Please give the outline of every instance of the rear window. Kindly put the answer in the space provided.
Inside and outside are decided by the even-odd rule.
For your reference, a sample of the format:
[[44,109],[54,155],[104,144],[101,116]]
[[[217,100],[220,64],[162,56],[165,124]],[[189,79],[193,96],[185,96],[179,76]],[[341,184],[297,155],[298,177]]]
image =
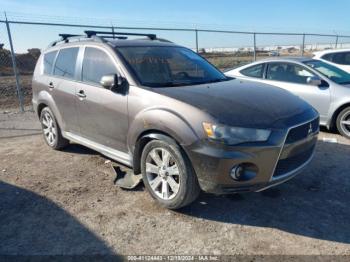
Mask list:
[[64,48],[66,49],[61,49],[56,60],[55,66],[54,69],[54,75],[61,76],[67,78],[71,78],[73,79],[75,75],[75,71],[77,56],[79,49],[80,48]]
[[52,72],[54,60],[56,56],[57,52],[58,51],[51,51],[53,52],[49,52],[44,55],[44,60],[43,58],[44,63],[43,65],[44,69],[44,71],[43,69],[44,74],[51,74]]
[[259,64],[247,68],[240,71],[240,73],[246,76],[251,77],[258,78],[262,78],[264,69],[264,64]]

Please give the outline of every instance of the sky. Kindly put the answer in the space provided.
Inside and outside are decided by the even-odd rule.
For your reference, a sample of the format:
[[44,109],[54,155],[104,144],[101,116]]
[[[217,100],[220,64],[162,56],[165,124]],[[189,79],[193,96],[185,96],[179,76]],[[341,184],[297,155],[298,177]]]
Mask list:
[[[0,0],[0,8],[1,16],[5,10],[9,19],[60,22],[67,22],[89,24],[99,24],[127,26],[155,26],[159,27],[217,29],[245,31],[292,32],[303,33],[307,32],[316,33],[345,34],[350,35],[350,1],[346,0],[295,0],[291,1],[273,0],[266,0],[262,1],[254,0],[236,1],[220,0],[174,0],[170,1],[164,0],[105,0],[99,1],[77,0],[73,1],[57,0]],[[56,33],[64,30],[68,33],[78,32],[80,29],[25,26],[21,25],[11,25],[14,37],[15,47],[19,50],[24,50],[31,45],[36,45],[41,48],[56,38]],[[200,37],[200,44],[204,47],[225,47],[245,45],[251,45],[251,36],[238,36],[203,33]],[[193,48],[195,44],[193,34],[189,33],[179,33],[157,32],[156,33]],[[260,37],[258,43],[284,44],[286,41],[299,43],[300,39],[287,39],[283,37],[264,37]],[[0,27],[0,41],[6,31]],[[36,34],[35,40],[23,41]]]

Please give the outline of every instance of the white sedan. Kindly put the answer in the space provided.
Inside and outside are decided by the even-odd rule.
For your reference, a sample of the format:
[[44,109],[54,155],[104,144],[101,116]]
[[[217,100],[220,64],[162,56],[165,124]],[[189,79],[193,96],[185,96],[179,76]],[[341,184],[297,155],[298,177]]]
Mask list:
[[311,59],[307,57],[280,57],[262,60],[237,68],[225,72],[226,76],[236,77],[243,80],[253,81],[267,84],[287,90],[300,97],[311,104],[320,113],[320,125],[325,126],[328,128],[336,127],[341,134],[350,139],[350,74],[332,65],[319,60]]

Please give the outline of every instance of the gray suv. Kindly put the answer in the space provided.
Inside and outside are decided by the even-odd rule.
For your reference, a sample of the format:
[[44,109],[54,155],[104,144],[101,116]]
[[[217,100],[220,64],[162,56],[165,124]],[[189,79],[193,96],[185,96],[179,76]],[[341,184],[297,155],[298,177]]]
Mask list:
[[33,105],[40,119],[46,144],[55,149],[62,149],[71,142],[78,143],[95,150],[108,157],[132,168],[135,174],[142,174],[143,181],[150,194],[165,207],[175,209],[185,206],[195,200],[201,190],[218,194],[254,191],[260,191],[283,182],[295,176],[309,163],[313,155],[319,129],[319,115],[310,105],[287,91],[262,84],[242,81],[227,77],[203,58],[191,50],[149,34],[144,38],[131,40],[126,38],[136,34],[87,31],[85,36],[61,35],[62,39],[54,42],[42,54],[37,63],[33,78]]

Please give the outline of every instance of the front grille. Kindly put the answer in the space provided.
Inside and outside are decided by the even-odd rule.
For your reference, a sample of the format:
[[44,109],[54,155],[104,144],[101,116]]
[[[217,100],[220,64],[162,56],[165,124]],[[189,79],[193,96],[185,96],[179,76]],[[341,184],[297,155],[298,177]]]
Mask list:
[[294,143],[308,137],[310,134],[317,133],[319,130],[319,118],[302,125],[291,129],[289,132],[285,143],[288,144]]
[[312,155],[314,150],[314,146],[311,147],[311,148],[305,151],[291,157],[283,159],[280,159],[277,164],[273,177],[277,177],[283,175],[296,169],[301,166],[308,160],[309,160]]

